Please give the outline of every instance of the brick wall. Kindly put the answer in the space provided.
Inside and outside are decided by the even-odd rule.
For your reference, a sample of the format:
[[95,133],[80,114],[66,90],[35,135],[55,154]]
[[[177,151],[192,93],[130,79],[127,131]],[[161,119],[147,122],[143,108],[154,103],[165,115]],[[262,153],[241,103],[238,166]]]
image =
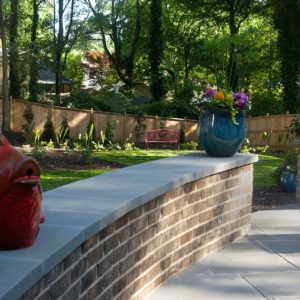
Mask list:
[[252,199],[252,164],[224,172],[186,184],[133,210],[116,221],[97,234],[91,237],[45,276],[23,296],[21,300],[30,299],[99,299],[103,300],[120,299],[142,299],[144,295],[158,286],[168,278],[191,263],[200,259],[205,255],[221,247],[225,244],[245,234],[249,228]]

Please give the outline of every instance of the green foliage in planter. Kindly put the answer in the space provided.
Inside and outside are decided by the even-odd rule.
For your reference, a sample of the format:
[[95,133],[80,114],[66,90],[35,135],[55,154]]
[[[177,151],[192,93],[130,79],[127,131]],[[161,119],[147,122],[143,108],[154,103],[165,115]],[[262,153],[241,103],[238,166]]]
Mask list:
[[44,128],[40,138],[41,141],[44,141],[48,143],[49,143],[51,139],[52,141],[56,146],[57,144],[57,139],[54,127],[52,120],[52,117],[51,112],[48,112],[47,119],[44,125]]

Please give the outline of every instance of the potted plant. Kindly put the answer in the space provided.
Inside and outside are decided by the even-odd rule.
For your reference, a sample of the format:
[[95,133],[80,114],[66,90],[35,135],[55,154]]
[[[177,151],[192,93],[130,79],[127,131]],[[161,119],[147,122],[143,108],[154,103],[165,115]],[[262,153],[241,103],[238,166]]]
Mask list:
[[275,168],[274,174],[273,174],[277,182],[280,186],[282,191],[288,193],[294,193],[296,192],[297,172],[297,153],[292,152],[288,152],[285,157],[282,165],[276,169]]
[[193,98],[193,103],[200,107],[201,113],[199,122],[200,126],[199,137],[200,143],[203,148],[209,155],[225,157],[234,155],[240,148],[246,135],[245,113],[245,109],[249,107],[249,99],[245,92],[231,93],[224,94],[221,89],[207,88],[205,92],[198,98]]

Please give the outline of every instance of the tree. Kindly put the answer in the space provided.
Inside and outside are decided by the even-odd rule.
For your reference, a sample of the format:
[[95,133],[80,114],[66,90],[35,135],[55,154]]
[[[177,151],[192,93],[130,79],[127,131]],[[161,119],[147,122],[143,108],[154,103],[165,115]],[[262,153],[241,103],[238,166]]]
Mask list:
[[165,46],[164,53],[164,69],[167,71],[171,78],[171,86],[177,87],[178,83],[181,82],[187,83],[190,79],[190,75],[194,68],[199,65],[200,61],[192,60],[195,51],[198,51],[203,43],[204,36],[210,36],[208,27],[209,21],[207,17],[211,15],[205,9],[201,8],[192,11],[176,0],[172,0],[164,3],[164,31],[168,33],[164,37]]
[[278,44],[281,61],[281,74],[284,91],[283,95],[284,101],[284,109],[293,113],[300,112],[300,53],[299,49],[300,41],[300,28],[299,24],[300,14],[300,5],[299,1],[291,0],[281,1],[277,0],[273,0],[275,10],[274,13],[274,20],[275,26],[278,31]]
[[164,94],[165,94],[164,87],[162,71],[163,51],[164,47],[163,42],[163,35],[162,12],[162,0],[151,0],[150,11],[151,16],[150,27],[150,34],[149,55],[151,78],[151,90],[154,101],[160,101]]
[[21,98],[21,87],[19,73],[19,55],[18,38],[18,34],[19,12],[18,14],[19,6],[19,0],[11,0],[11,10],[10,14],[9,33],[9,40],[10,44],[9,51],[10,56],[9,63],[10,69],[9,73],[10,83],[10,92],[11,96],[18,99]]
[[235,41],[240,31],[241,25],[248,19],[251,14],[260,12],[260,10],[264,9],[266,5],[265,1],[255,0],[226,0],[222,1],[216,0],[204,0],[196,2],[192,0],[177,0],[183,3],[193,11],[197,7],[203,8],[208,11],[215,23],[215,25],[222,29],[223,24],[227,24],[229,31],[231,41],[228,53],[228,57],[226,71],[226,76],[227,86],[233,90],[239,90],[239,66],[241,65],[237,60],[238,49]]
[[142,22],[142,12],[149,0],[142,1],[140,0],[131,1],[117,0],[112,0],[108,1],[100,0],[95,1],[95,5],[92,4],[90,0],[86,0],[94,15],[94,22],[96,29],[100,32],[101,40],[104,50],[113,64],[119,77],[124,83],[127,89],[131,89],[133,86],[135,60],[141,36]]
[[44,0],[32,0],[32,13],[31,34],[31,39],[30,44],[31,48],[30,59],[30,66],[29,77],[30,75],[29,84],[29,88],[30,100],[36,102],[37,102],[38,98],[37,84],[38,74],[38,66],[37,59],[39,50],[37,44],[37,34],[39,19],[39,9],[43,1]]
[[[2,46],[2,71],[3,69],[2,77],[3,103],[3,129],[6,131],[10,131],[10,109],[11,111],[10,104],[9,96],[8,79],[8,57],[7,53],[6,36],[5,28],[4,15],[4,0],[0,0],[0,30]],[[0,135],[1,133],[2,123],[1,125],[0,123]]]
[[[83,32],[83,27],[86,19],[81,17],[84,16],[83,11],[75,0],[53,0],[53,15],[54,19],[53,26],[53,33],[54,55],[55,66],[56,82],[55,92],[57,96],[60,96],[62,83],[62,79],[65,69],[68,55],[74,46],[79,37]],[[79,17],[79,10],[81,14]]]

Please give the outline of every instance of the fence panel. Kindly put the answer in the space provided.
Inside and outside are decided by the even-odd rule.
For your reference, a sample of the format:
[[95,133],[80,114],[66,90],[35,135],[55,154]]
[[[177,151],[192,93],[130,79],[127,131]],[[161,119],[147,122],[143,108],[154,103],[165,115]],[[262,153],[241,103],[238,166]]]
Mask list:
[[[66,115],[71,131],[71,138],[77,138],[87,130],[88,123],[92,112],[94,120],[96,132],[96,136],[99,137],[102,130],[104,132],[108,122],[114,120],[118,122],[115,132],[116,140],[120,142],[129,139],[136,142],[137,132],[142,133],[139,137],[139,141],[143,140],[143,131],[158,129],[162,127],[166,127],[175,130],[185,129],[185,142],[197,141],[198,122],[194,120],[179,119],[173,118],[163,118],[156,116],[152,117],[148,116],[137,116],[117,113],[99,112],[92,111],[66,108],[36,103],[30,103],[34,114],[35,130],[43,130],[43,126],[46,120],[48,112],[52,112],[53,123],[57,132],[59,131],[64,115]],[[273,149],[287,150],[292,145],[287,134],[287,128],[295,115],[286,114],[284,115],[264,116],[249,118],[247,120],[248,133],[247,136],[253,146],[268,145]],[[21,100],[12,100],[11,113],[11,127],[13,131],[22,131],[22,126],[25,122],[23,115],[25,109],[29,102]],[[2,120],[2,100],[0,97],[0,112]]]
[[261,145],[269,145],[271,149],[278,150],[286,150],[292,146],[292,142],[289,137],[287,133],[287,128],[295,115],[285,114],[287,115],[270,115],[251,118],[247,119],[248,127],[248,137],[252,145],[256,146]]

